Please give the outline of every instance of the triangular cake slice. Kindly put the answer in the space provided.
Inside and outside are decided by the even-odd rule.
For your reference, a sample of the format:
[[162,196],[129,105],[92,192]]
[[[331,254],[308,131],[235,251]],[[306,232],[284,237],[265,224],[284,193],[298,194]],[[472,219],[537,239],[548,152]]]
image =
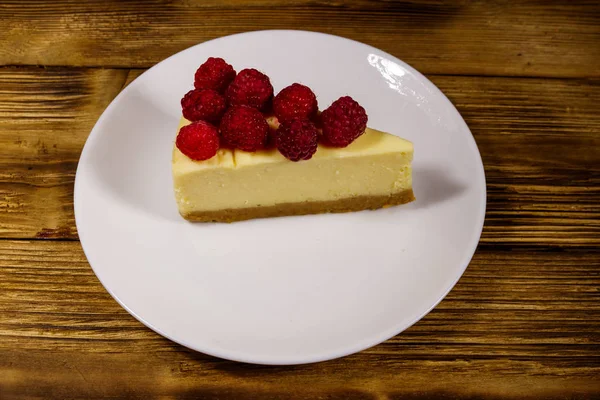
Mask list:
[[[411,163],[413,156],[413,146],[411,142],[390,134],[368,128],[361,136],[345,148],[333,148],[319,144],[317,151],[310,160],[295,162],[288,160],[277,149],[249,152],[220,148],[215,156],[205,161],[195,161],[184,155],[175,145],[173,149],[172,167],[175,193],[180,214],[186,219],[192,221],[202,221],[231,222],[256,218],[367,210],[408,203],[415,199],[412,188]],[[190,123],[182,119],[180,127]]]

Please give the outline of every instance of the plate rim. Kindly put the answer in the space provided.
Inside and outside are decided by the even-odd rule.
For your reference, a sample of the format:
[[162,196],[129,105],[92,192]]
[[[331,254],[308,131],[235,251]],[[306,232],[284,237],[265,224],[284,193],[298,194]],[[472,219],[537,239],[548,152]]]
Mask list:
[[[476,252],[483,230],[487,206],[487,186],[484,166],[478,146],[470,129],[463,117],[446,95],[429,79],[409,64],[382,50],[362,42],[336,35],[313,31],[289,29],[269,29],[248,31],[220,37],[196,44],[171,55],[150,67],[131,82],[114,97],[97,120],[86,140],[79,157],[75,175],[73,201],[75,223],[79,238],[79,242],[90,267],[99,281],[112,298],[132,316],[148,328],[160,335],[178,344],[190,349],[213,357],[245,363],[265,365],[296,365],[313,363],[336,359],[360,352],[382,343],[405,331],[429,314],[448,294],[456,285],[463,275],[470,264]],[[481,178],[479,184],[482,188],[479,202],[482,206],[481,211],[477,217],[477,224],[473,227],[478,229],[468,246],[465,246],[464,261],[460,268],[460,272],[434,303],[415,318],[409,322],[364,339],[335,352],[324,353],[319,356],[297,357],[293,360],[273,359],[262,356],[249,357],[226,350],[222,351],[215,348],[199,346],[180,339],[175,339],[147,321],[131,309],[117,296],[110,289],[104,282],[94,267],[90,257],[92,252],[89,245],[84,244],[86,240],[81,220],[80,179],[81,160],[87,157],[99,135],[99,128],[110,113],[135,85],[139,79],[163,63],[184,53],[206,44],[239,37],[266,33],[276,34],[280,33],[321,36],[344,41],[371,49],[383,54],[391,60],[398,63],[409,70],[412,75],[432,86],[443,99],[445,104],[453,109],[460,118],[469,135],[465,135],[477,158],[478,174]]]

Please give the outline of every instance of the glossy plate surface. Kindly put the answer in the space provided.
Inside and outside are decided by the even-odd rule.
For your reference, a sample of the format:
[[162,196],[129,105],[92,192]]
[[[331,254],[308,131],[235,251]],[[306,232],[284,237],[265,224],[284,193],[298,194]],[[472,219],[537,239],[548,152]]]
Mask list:
[[[432,83],[408,65],[378,49],[335,36],[299,31],[260,31],[220,38],[182,51],[149,69],[119,94],[102,115],[88,138],[79,163],[75,186],[75,213],[80,240],[93,270],[110,294],[131,314],[156,332],[195,350],[228,359],[263,364],[294,364],[327,360],[360,351],[396,335],[424,316],[449,292],[467,267],[480,237],[485,213],[485,178],[480,155],[470,131],[456,109]],[[369,116],[369,126],[407,138],[415,144],[414,187],[417,201],[405,206],[356,213],[263,219],[230,224],[193,224],[182,220],[177,211],[172,188],[170,157],[180,115],[180,98],[192,88],[195,69],[210,56],[223,57],[238,70],[253,66],[269,75],[276,91],[296,81],[314,89],[322,110],[341,95],[350,95],[365,107]]]

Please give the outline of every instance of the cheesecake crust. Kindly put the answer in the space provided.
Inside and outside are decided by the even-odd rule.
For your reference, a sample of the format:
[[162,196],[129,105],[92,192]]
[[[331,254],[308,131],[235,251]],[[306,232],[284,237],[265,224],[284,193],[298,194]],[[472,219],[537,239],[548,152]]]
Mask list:
[[231,209],[226,209],[214,211],[196,211],[185,214],[181,214],[186,220],[196,222],[233,222],[258,218],[301,215],[328,213],[339,213],[366,210],[371,210],[408,203],[415,200],[414,194],[412,188],[404,191],[389,195],[373,196],[358,196],[349,198],[330,201],[313,201],[301,203],[287,203],[270,206],[260,207],[254,207]]

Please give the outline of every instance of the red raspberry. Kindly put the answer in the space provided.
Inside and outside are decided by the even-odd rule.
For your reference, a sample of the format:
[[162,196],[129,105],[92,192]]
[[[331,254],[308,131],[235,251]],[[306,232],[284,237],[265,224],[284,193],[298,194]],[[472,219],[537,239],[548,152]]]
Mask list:
[[252,152],[264,148],[267,138],[269,127],[264,117],[261,112],[253,108],[246,106],[234,106],[228,110],[222,118],[220,127],[222,140],[226,146],[232,148],[237,148],[246,151]]
[[306,160],[310,159],[317,150],[317,140],[318,136],[316,127],[309,119],[297,119],[287,123],[283,123],[277,131],[276,140],[276,145],[281,154],[292,161]]
[[209,122],[218,123],[226,109],[226,102],[224,97],[216,91],[211,89],[202,90],[197,89],[189,91],[181,100],[183,116],[190,121],[204,120]]
[[322,112],[321,117],[323,133],[322,140],[325,144],[336,147],[346,147],[362,134],[366,129],[368,117],[363,107],[361,106],[349,96],[338,98],[329,108]]
[[226,94],[227,101],[230,106],[241,105],[246,105],[261,110],[266,109],[273,95],[273,89],[268,76],[255,69],[243,69],[236,77],[227,89]]
[[220,146],[220,142],[217,129],[212,125],[204,121],[198,121],[182,127],[180,130],[176,140],[176,146],[181,152],[190,158],[197,161],[211,159],[216,153]]
[[195,73],[194,87],[197,89],[213,89],[222,93],[234,79],[236,75],[236,73],[232,66],[227,63],[221,58],[209,57],[207,61],[200,66]]
[[303,118],[313,118],[318,110],[318,105],[316,97],[312,90],[306,86],[295,83],[281,90],[273,100],[273,111],[280,121],[284,122],[288,122],[294,119]]

